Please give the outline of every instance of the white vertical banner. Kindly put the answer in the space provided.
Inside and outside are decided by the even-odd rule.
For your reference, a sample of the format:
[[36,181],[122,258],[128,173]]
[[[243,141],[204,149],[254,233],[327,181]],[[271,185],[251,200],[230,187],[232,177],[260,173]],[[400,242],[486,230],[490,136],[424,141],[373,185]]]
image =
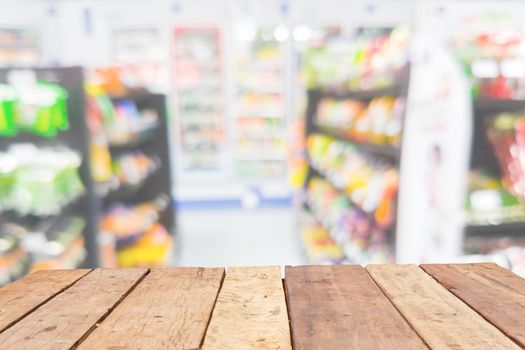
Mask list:
[[412,61],[410,82],[401,158],[400,183],[398,219],[396,234],[396,261],[402,263],[439,262],[448,260],[461,254],[463,237],[463,214],[468,178],[472,128],[472,111],[468,84],[459,64],[448,50],[425,37],[415,35],[412,48]]

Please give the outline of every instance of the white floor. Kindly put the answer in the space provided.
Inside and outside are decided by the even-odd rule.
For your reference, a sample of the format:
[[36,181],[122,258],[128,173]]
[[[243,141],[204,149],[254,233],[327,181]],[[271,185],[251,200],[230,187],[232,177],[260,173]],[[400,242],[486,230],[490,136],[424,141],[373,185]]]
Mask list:
[[217,210],[186,210],[178,213],[179,249],[175,249],[180,257],[175,259],[178,265],[185,266],[216,267],[244,266],[279,265],[299,265],[305,263],[302,253],[297,231],[296,220],[292,209],[278,209],[234,210],[221,209]]

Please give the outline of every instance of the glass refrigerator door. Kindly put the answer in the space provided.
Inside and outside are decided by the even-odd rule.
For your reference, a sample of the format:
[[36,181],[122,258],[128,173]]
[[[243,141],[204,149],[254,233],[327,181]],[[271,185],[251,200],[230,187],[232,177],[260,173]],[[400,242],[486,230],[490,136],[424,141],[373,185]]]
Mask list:
[[224,97],[221,40],[221,33],[218,28],[188,27],[175,27],[174,32],[174,74],[177,118],[178,124],[180,154],[179,165],[183,174],[191,175],[196,174],[214,174],[223,170],[225,166],[226,130],[224,107]]
[[287,130],[285,96],[286,62],[286,49],[285,42],[288,37],[288,29],[283,26],[272,27],[246,28],[242,26],[234,27],[233,47],[234,105],[234,164],[235,172],[238,177],[246,179],[285,179],[287,171],[286,138]]
[[41,59],[40,36],[37,28],[0,28],[0,65],[4,66],[13,65],[29,65],[36,64]]
[[127,86],[138,88],[145,87],[152,91],[159,92],[165,92],[169,90],[169,86],[167,58],[161,36],[161,32],[159,28],[153,27],[131,27],[129,28],[113,28],[112,33],[112,48],[115,64],[114,68],[118,70],[121,78]]

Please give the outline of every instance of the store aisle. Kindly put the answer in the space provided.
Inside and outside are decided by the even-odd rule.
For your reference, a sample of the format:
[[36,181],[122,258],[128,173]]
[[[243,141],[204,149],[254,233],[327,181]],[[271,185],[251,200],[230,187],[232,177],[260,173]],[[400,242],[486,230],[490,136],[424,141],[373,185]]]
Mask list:
[[178,221],[181,247],[178,251],[181,259],[176,259],[177,263],[184,266],[228,266],[293,265],[304,264],[293,211],[289,208],[280,208],[278,209],[243,210],[223,210],[205,211],[187,210],[179,212]]

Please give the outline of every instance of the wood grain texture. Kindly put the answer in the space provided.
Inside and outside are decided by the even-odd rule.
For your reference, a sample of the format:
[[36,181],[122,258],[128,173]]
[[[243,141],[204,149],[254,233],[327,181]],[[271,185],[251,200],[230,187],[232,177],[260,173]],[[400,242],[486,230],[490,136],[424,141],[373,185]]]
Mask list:
[[134,350],[167,349],[193,349],[200,348],[224,274],[224,269],[182,268],[159,268],[152,270],[144,279],[101,324],[79,345],[78,349],[87,350],[109,349],[113,350],[122,349]]
[[421,269],[414,265],[368,265],[367,269],[370,274],[397,308],[431,348],[436,349],[518,349],[519,347],[497,329],[433,279]]
[[70,349],[102,318],[109,312],[142,277],[149,270],[145,269],[95,269],[72,286],[40,307],[23,319],[9,328],[0,335],[0,349],[55,350]]
[[314,266],[286,267],[285,282],[292,333],[293,349],[428,349],[424,343],[398,312],[367,273],[362,266],[354,265],[350,266]]
[[485,264],[459,264],[421,265],[422,269],[435,278],[438,282],[463,301],[521,346],[525,348],[525,280],[511,272],[493,263]]
[[229,268],[217,300],[203,346],[204,349],[229,349],[291,349],[290,336],[285,298],[280,271],[280,267],[255,267],[251,268]]
[[0,288],[0,333],[8,327],[15,323],[44,303],[70,286],[92,270],[86,269],[84,270],[65,270],[39,271],[29,275],[17,281]]

